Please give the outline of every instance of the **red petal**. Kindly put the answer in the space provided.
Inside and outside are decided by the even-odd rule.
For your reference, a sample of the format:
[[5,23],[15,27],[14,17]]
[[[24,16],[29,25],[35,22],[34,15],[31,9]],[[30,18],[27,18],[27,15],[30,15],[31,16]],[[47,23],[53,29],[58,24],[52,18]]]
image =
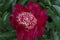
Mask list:
[[27,6],[29,9],[33,9],[34,7],[37,11],[41,10],[41,6],[35,2],[28,2]]
[[9,18],[10,20],[10,22],[13,28],[16,29],[16,21],[14,19],[13,13]]
[[22,5],[20,4],[16,4],[14,7],[14,9],[12,13],[15,15],[16,15],[22,12],[28,12],[29,10]]
[[27,40],[34,40],[34,38],[36,35],[35,36],[37,29],[36,27],[34,30],[31,30],[27,32],[26,30],[24,33],[24,39]]
[[41,10],[40,15],[41,16],[47,16],[46,13],[47,15],[47,11],[45,10]]
[[44,32],[44,30],[46,26],[45,27],[46,23],[46,22],[48,18],[46,14],[46,10],[42,10],[40,13],[40,18],[38,18],[38,22],[37,26],[38,26],[37,32],[37,36],[42,36],[42,35]]
[[42,25],[41,26],[45,24],[46,24],[46,22],[48,18],[46,14],[46,10],[42,10],[40,13],[40,18],[38,20],[38,25]]
[[39,13],[41,9],[40,5],[34,2],[28,2],[27,6],[26,6],[33,14],[38,15],[39,15]]
[[15,10],[18,12],[24,11],[25,7],[24,6],[20,4],[16,4],[14,7],[14,11]]
[[18,40],[22,40],[24,35],[23,31],[20,31],[16,30],[16,35]]
[[45,28],[46,27],[41,26],[41,28],[38,28],[37,33],[37,35],[38,37],[43,35]]
[[38,23],[37,27],[38,25],[37,32],[37,36],[42,36],[44,32],[44,30],[46,26],[46,21],[48,21],[43,19],[39,22],[41,23]]

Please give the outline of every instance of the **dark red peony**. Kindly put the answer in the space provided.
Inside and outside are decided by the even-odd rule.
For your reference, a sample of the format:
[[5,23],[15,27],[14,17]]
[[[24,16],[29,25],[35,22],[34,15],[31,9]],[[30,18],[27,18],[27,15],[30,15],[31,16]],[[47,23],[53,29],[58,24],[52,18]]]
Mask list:
[[41,37],[44,31],[47,19],[46,10],[41,9],[41,6],[38,4],[34,2],[27,2],[29,3],[25,6],[24,6],[20,4],[16,4],[14,7],[14,9],[11,15],[10,16],[10,22],[13,28],[16,29],[16,33],[18,40],[22,40],[24,37],[24,40],[33,40],[34,38],[34,37],[38,36],[39,37],[40,35]]

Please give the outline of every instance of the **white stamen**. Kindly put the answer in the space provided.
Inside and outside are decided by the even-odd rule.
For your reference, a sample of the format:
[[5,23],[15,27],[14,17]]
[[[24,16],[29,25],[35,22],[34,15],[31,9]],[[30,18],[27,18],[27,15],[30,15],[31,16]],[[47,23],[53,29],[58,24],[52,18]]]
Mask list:
[[37,24],[37,20],[32,13],[27,12],[23,12],[21,13],[16,17],[17,19],[18,24],[22,24],[26,26],[25,28],[32,29],[33,29],[36,24]]

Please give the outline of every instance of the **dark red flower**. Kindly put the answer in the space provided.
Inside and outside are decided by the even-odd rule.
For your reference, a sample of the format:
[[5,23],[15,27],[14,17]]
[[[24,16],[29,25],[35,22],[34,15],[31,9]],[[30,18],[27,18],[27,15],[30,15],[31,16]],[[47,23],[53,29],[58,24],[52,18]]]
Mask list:
[[20,4],[16,4],[14,7],[14,9],[10,17],[10,22],[13,28],[16,29],[16,33],[18,40],[22,40],[24,37],[24,40],[33,40],[34,38],[34,37],[38,36],[42,36],[42,35],[44,31],[47,19],[46,10],[43,10],[40,5],[34,2],[27,2],[29,3],[25,6],[24,6]]

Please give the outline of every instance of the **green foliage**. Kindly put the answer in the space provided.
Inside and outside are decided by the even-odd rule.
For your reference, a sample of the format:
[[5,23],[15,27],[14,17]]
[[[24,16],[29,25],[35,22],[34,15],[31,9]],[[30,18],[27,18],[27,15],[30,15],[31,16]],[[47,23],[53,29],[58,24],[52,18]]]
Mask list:
[[54,5],[53,6],[56,10],[58,13],[57,13],[60,17],[60,6]]
[[[47,10],[47,15],[51,17],[52,18],[48,20],[50,20],[50,22],[48,21],[47,20],[46,27],[46,28],[43,36],[38,38],[35,38],[35,40],[60,40],[60,0],[30,0],[29,1],[33,1],[39,3],[42,7],[43,8]],[[16,38],[15,31],[11,26],[9,22],[9,15],[11,14],[12,8],[15,4],[19,3],[23,5],[27,5],[26,4],[28,1],[28,0],[0,0],[0,40],[18,40]],[[51,21],[51,20],[52,20],[53,21]]]

